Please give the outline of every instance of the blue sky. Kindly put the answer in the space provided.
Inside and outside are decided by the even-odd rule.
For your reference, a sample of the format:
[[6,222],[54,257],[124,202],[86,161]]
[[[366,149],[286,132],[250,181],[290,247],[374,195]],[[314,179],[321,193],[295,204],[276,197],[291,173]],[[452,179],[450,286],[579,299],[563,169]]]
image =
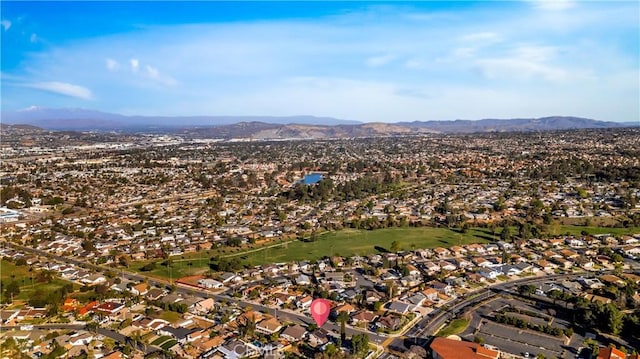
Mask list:
[[317,115],[369,122],[529,117],[572,115],[611,121],[640,121],[640,5],[639,1],[607,2],[564,0],[533,0],[529,1],[437,2],[125,2],[1,2],[2,110],[20,110],[31,106],[84,108],[133,115]]

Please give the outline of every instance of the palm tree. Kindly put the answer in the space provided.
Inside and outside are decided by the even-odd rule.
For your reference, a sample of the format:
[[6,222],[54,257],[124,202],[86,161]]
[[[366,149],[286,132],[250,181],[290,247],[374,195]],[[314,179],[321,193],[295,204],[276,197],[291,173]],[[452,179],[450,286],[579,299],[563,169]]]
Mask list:
[[349,315],[344,311],[340,311],[336,319],[336,321],[340,323],[340,336],[343,343],[346,341],[346,333],[345,326],[346,328],[346,323],[349,319]]

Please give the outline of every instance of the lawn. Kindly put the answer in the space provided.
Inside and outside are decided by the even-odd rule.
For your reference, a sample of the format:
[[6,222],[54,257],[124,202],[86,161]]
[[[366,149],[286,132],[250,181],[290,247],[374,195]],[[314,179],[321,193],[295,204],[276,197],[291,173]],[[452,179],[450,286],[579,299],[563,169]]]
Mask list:
[[178,343],[178,341],[174,339],[171,340],[166,342],[159,347],[163,348],[161,349],[168,350],[176,344]]
[[[131,263],[129,269],[150,276],[170,279],[170,278],[174,280],[183,277],[202,273],[208,271],[208,260],[203,260],[183,261],[173,260],[170,268],[167,267],[160,264],[165,260],[161,260],[138,262]],[[142,271],[139,269],[149,262],[156,262],[156,268],[151,271]]]
[[446,337],[450,335],[456,335],[463,332],[469,324],[469,320],[464,318],[460,318],[452,321],[444,328],[436,334],[441,337]]
[[319,235],[317,240],[313,242],[294,241],[281,247],[264,249],[240,256],[244,263],[251,265],[292,261],[312,260],[328,256],[339,255],[345,257],[357,255],[365,255],[389,251],[393,242],[397,241],[399,245],[399,250],[411,250],[420,248],[445,247],[462,244],[475,243],[486,243],[491,237],[489,230],[481,229],[471,229],[465,233],[446,228],[416,227],[409,227],[405,228],[389,228],[370,231],[349,229],[335,232],[327,232]]
[[[0,260],[0,278],[3,282],[8,281],[16,280],[21,285],[25,284],[30,283],[31,279],[32,272],[29,272],[29,266],[17,266],[13,263],[5,260]],[[34,278],[36,273],[33,272]]]
[[581,236],[582,231],[586,231],[589,235],[604,234],[620,235],[629,234],[635,234],[640,233],[640,227],[620,228],[599,227],[591,226],[576,226],[562,225],[556,226],[552,225],[548,227],[551,234],[560,235],[568,233],[575,236]]
[[171,337],[169,336],[162,336],[156,339],[152,342],[149,344],[157,346],[171,339]]
[[[45,283],[40,283],[36,282],[37,272],[35,271],[29,272],[30,267],[26,265],[24,266],[17,266],[13,263],[5,260],[0,260],[0,278],[4,284],[16,280],[20,286],[20,294],[14,299],[27,301],[32,295],[36,289],[40,289],[47,293],[59,290],[62,287],[67,284],[72,283],[55,277],[51,282]],[[74,288],[78,286],[75,284]]]
[[[373,230],[372,231],[347,229],[339,231],[321,233],[314,242],[293,241],[279,243],[275,241],[257,248],[252,248],[241,251],[229,251],[225,252],[214,250],[208,253],[212,256],[219,255],[229,258],[240,258],[243,264],[251,266],[272,263],[308,260],[314,260],[327,256],[339,255],[345,257],[360,255],[366,255],[390,251],[393,241],[398,242],[399,250],[412,250],[421,248],[448,247],[473,243],[486,243],[493,240],[499,240],[498,235],[494,236],[489,228],[472,228],[464,233],[456,229],[424,227],[405,227]],[[191,254],[192,258],[187,257],[183,260],[180,256],[172,260],[171,274],[167,268],[160,265],[161,260],[157,261],[157,267],[152,271],[143,273],[156,277],[177,279],[186,276],[205,273],[209,270],[208,265],[208,258],[196,259],[197,254]],[[558,235],[567,233],[579,236],[583,230],[591,234],[609,233],[616,235],[635,233],[640,233],[640,227],[627,228],[590,227],[562,225],[557,224],[549,226],[549,232]],[[138,271],[146,262],[139,262],[131,264],[131,269]],[[518,231],[512,227],[511,231],[514,235]],[[495,233],[501,233],[499,228]]]
[[174,323],[178,321],[182,317],[179,313],[167,310],[165,311],[161,311],[163,312],[159,315],[159,319],[162,319],[167,321],[173,324]]

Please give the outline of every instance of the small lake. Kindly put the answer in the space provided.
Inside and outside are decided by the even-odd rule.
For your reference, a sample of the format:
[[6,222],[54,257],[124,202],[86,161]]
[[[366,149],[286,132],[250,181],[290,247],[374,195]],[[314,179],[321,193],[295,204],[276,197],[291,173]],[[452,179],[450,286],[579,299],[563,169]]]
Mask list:
[[323,176],[322,174],[318,173],[310,173],[310,174],[303,176],[305,177],[301,180],[303,184],[307,184],[307,185],[311,184],[315,184],[322,180]]

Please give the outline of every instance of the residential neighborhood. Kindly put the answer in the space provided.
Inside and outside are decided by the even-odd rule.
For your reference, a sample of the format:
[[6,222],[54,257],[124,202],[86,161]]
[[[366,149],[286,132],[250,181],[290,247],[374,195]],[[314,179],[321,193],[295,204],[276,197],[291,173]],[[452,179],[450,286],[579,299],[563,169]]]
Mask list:
[[[634,130],[619,130],[616,141],[604,145],[608,131],[566,131],[560,143],[554,133],[512,135],[438,136],[322,141],[202,142],[179,137],[133,136],[115,146],[80,137],[72,146],[53,136],[58,146],[39,150],[16,142],[3,148],[2,282],[2,350],[8,357],[183,358],[306,357],[451,357],[448,353],[466,351],[476,356],[514,358],[524,357],[595,358],[607,348],[633,353],[637,348],[639,293],[640,215],[638,179],[624,170],[640,166],[637,155],[612,155],[637,138]],[[330,303],[329,321],[320,327],[311,318],[311,303],[321,297]],[[53,135],[19,132],[15,137],[40,141]],[[529,339],[519,342],[510,326],[526,331]],[[524,141],[531,144],[526,151],[518,150]],[[453,330],[457,323],[466,323],[460,330]],[[64,156],[51,154],[64,148]]]

